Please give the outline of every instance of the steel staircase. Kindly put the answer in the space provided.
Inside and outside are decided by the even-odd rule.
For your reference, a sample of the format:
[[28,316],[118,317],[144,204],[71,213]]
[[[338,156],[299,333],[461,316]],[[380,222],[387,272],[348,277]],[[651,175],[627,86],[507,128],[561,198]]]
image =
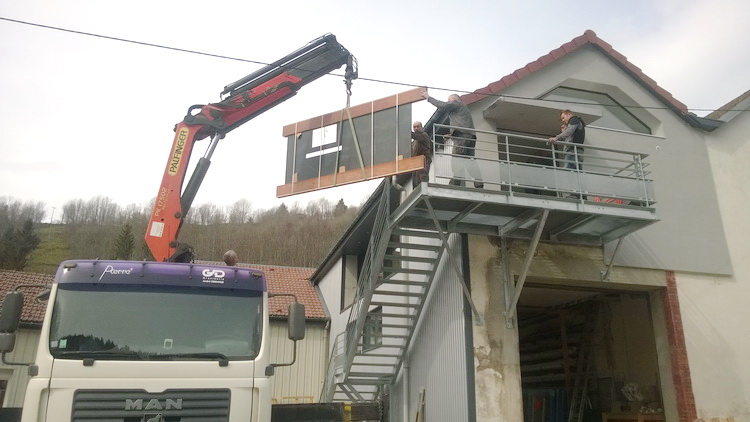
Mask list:
[[337,401],[358,402],[376,400],[384,386],[395,382],[412,338],[438,265],[445,249],[441,243],[441,234],[435,230],[407,228],[389,221],[390,205],[389,189],[384,189],[365,260],[358,282],[359,287],[351,311],[346,330],[336,338],[329,363],[328,374],[321,396],[321,402],[333,402]]
[[[321,402],[364,402],[378,399],[385,387],[394,384],[407,354],[441,261],[456,272],[476,324],[483,324],[464,279],[459,255],[448,243],[449,234],[456,233],[524,240],[530,243],[516,282],[503,281],[509,297],[505,309],[497,309],[506,315],[506,327],[512,328],[517,304],[539,241],[593,246],[600,246],[613,241],[621,242],[623,237],[657,221],[651,180],[645,178],[643,154],[587,146],[587,170],[576,171],[524,162],[524,155],[510,152],[520,147],[511,143],[518,135],[486,132],[492,136],[486,151],[505,151],[499,158],[477,159],[486,189],[448,184],[453,179],[452,162],[463,157],[450,157],[448,152],[435,151],[430,182],[421,184],[399,203],[391,198],[392,188],[386,183],[381,184],[379,200],[374,197],[367,207],[368,212],[378,207],[371,227],[372,214],[367,214],[367,228],[359,232],[371,234],[366,253],[358,269],[357,289],[346,326],[334,339],[325,381],[320,398]],[[588,359],[578,364],[582,372],[575,389],[582,394],[575,398],[572,408],[576,419],[582,412],[588,380],[585,376]],[[525,141],[544,144],[547,139],[522,137]],[[611,264],[602,273],[602,280],[608,279]]]

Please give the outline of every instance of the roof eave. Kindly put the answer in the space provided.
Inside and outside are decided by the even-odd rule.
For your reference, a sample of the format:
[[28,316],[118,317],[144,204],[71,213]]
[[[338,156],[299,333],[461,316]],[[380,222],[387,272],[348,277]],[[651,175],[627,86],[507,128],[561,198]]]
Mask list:
[[608,43],[598,37],[594,31],[588,29],[581,35],[536,60],[498,80],[461,97],[462,101],[468,105],[483,99],[489,96],[498,95],[504,90],[536,72],[550,65],[582,47],[587,45],[591,45],[599,50],[614,63],[637,81],[645,88],[650,91],[672,110],[692,125],[695,123],[689,115],[687,106],[673,97],[669,92],[662,88],[652,79],[643,73],[641,69],[633,64],[623,55],[617,51]]

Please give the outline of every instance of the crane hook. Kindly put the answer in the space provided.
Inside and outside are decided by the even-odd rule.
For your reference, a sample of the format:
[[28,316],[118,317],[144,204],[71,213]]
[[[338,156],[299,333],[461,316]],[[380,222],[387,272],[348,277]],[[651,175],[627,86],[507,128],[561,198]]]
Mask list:
[[347,95],[351,96],[351,88],[353,80],[358,78],[358,64],[356,59],[353,55],[349,55],[346,66],[345,71],[345,81]]

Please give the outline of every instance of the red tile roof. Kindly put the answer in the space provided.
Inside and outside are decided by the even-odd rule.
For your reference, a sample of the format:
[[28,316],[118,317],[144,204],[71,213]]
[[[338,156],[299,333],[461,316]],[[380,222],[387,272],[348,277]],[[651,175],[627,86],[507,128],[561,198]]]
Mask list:
[[[0,291],[2,291],[2,299],[10,291],[20,285],[42,285],[51,284],[54,277],[48,274],[43,274],[0,269]],[[35,297],[45,289],[43,287],[23,288],[24,298],[24,305],[21,320],[21,324],[36,325],[40,325],[43,321],[46,308],[46,302],[38,302]]]
[[461,97],[463,102],[468,105],[485,98],[489,95],[494,95],[565,56],[583,46],[590,45],[596,47],[615,63],[677,112],[687,116],[687,106],[674,98],[671,94],[662,88],[652,79],[643,73],[641,69],[629,62],[625,56],[615,50],[612,46],[601,39],[591,30],[586,30],[583,35],[577,37],[558,48],[495,82],[491,83],[487,86],[476,90],[472,93],[466,94]]
[[[300,302],[305,305],[305,314],[307,319],[328,319],[318,293],[309,280],[316,268],[274,266],[270,265],[248,264],[238,263],[238,267],[258,269],[266,274],[269,293],[293,293]],[[269,313],[271,317],[286,317],[288,313],[288,306],[293,298],[281,296],[269,299]],[[208,261],[199,261],[199,263],[213,265],[226,265],[222,262]]]
[[735,109],[738,105],[750,97],[750,89],[744,93],[729,102],[713,112],[707,115],[706,118],[715,119],[720,119],[728,112]]

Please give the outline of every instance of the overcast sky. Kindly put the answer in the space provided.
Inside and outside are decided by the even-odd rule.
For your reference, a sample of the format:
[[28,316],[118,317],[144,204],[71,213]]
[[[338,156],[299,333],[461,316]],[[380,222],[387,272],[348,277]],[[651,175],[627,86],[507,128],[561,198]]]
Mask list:
[[[392,1],[194,1],[8,0],[0,2],[0,17],[71,30],[266,63],[274,61],[330,31],[358,58],[361,77],[392,82],[356,81],[353,88],[352,106],[412,88],[397,83],[429,86],[434,97],[445,99],[451,92],[476,90],[527,64],[590,29],[701,117],[750,89],[748,74],[750,67],[750,3],[745,0],[683,1],[676,0],[586,1]],[[45,202],[57,221],[65,201],[103,195],[122,205],[147,203],[157,193],[174,135],[173,129],[191,105],[217,102],[224,86],[260,68],[257,64],[152,47],[0,20],[0,196]],[[286,142],[280,133],[284,125],[343,108],[347,99],[341,77],[327,76],[303,88],[298,95],[231,132],[219,144],[195,204],[210,202],[223,206],[245,197],[257,208],[268,208],[283,202],[304,204],[321,196],[357,205],[373,191],[374,181],[276,200],[276,187],[284,183]],[[419,103],[414,118],[426,121],[434,109]],[[204,154],[208,141],[197,143],[191,164]]]

